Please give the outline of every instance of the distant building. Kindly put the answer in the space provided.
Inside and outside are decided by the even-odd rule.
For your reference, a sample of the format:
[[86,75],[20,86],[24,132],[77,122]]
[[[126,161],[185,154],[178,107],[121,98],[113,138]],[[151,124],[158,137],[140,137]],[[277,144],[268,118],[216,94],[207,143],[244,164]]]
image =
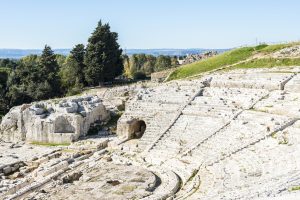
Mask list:
[[209,58],[210,57],[212,57],[218,54],[218,52],[216,51],[209,51],[204,53],[198,54],[194,54],[188,55],[184,58],[182,59],[178,59],[178,63],[181,65],[188,64],[198,61]]

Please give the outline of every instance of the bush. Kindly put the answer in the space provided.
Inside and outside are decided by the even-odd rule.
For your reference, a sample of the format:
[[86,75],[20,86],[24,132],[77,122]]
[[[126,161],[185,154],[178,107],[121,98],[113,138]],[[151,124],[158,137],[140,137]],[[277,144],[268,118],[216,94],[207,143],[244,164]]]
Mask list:
[[134,79],[137,80],[143,80],[147,78],[145,73],[140,71],[139,71],[135,73],[134,74]]

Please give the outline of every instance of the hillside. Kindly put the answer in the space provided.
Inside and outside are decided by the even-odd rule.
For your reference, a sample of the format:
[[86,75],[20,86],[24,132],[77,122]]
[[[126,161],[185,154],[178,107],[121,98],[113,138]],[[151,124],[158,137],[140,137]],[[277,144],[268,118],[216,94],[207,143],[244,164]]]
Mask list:
[[292,43],[271,45],[264,44],[252,47],[245,47],[234,49],[214,57],[204,60],[183,66],[172,72],[168,78],[168,81],[177,79],[181,79],[195,76],[200,75],[205,72],[222,69],[253,68],[267,67],[284,66],[291,66],[300,64],[300,52],[296,49],[300,49],[299,42]]

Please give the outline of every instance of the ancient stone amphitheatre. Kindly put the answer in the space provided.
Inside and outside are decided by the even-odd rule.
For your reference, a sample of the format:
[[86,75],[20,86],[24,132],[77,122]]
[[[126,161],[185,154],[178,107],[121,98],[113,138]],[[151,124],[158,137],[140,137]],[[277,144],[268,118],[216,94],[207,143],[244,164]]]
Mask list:
[[[34,103],[13,108],[3,119],[1,124],[0,163],[0,199],[7,199],[164,199],[300,199],[300,66],[267,68],[226,70],[214,72],[191,80],[181,80],[162,83],[144,83],[106,89],[95,89],[82,96]],[[125,103],[125,110],[117,123],[117,135],[113,134],[116,124],[110,125],[109,112],[117,112],[118,107],[121,111]],[[93,126],[104,126],[103,130],[92,136],[87,133]],[[70,145],[37,145],[45,143],[58,143]]]

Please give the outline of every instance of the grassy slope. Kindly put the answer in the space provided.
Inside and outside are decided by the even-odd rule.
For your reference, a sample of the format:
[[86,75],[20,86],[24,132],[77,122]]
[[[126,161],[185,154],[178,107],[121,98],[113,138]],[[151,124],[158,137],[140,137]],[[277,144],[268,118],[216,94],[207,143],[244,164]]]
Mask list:
[[245,63],[239,64],[231,68],[231,69],[246,68],[267,68],[276,67],[289,66],[293,66],[300,65],[300,58],[291,59],[289,58],[276,58],[278,59],[272,58],[265,58],[261,59],[256,59]]
[[[183,66],[179,68],[169,75],[168,81],[172,80],[185,78],[196,75],[226,66],[238,63],[239,62],[244,61],[250,58],[254,55],[258,53],[265,55],[279,50],[285,48],[292,46],[300,43],[290,43],[288,44],[266,45],[261,45],[254,47],[245,47],[232,50],[216,56],[208,59]],[[245,68],[262,67],[287,66],[300,64],[299,59],[255,59],[257,60],[247,62],[244,64],[239,64],[233,68]]]

